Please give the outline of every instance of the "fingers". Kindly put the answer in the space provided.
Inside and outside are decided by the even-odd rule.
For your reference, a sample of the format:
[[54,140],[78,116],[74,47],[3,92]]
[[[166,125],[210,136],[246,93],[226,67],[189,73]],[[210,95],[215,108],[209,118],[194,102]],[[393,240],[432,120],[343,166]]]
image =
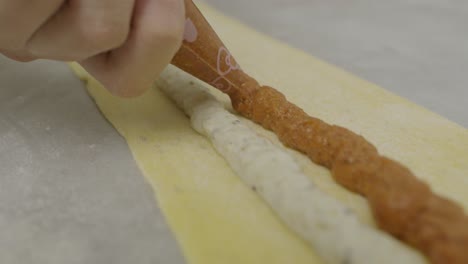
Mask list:
[[35,56],[49,59],[70,61],[75,60],[79,60],[90,57],[103,52],[111,50],[120,46],[126,41],[129,32],[134,3],[135,0],[69,0],[61,6],[61,9],[34,33],[27,44],[27,50]]
[[17,51],[24,50],[26,44],[28,40],[37,29],[53,14],[59,9],[63,1],[64,0],[44,0],[40,1],[16,0],[0,0],[0,50]]
[[81,64],[95,77],[114,94],[119,96],[130,97],[139,95],[149,88],[169,62],[180,47],[184,30],[185,12],[183,0],[136,0],[132,23],[132,28],[126,43],[121,47],[108,53],[104,54],[82,61]]
[[34,1],[20,0],[0,0],[0,53],[19,61],[29,61],[38,58],[71,61],[78,61],[114,94],[127,97],[139,95],[149,88],[180,47],[184,29],[185,13],[183,0],[38,0]]

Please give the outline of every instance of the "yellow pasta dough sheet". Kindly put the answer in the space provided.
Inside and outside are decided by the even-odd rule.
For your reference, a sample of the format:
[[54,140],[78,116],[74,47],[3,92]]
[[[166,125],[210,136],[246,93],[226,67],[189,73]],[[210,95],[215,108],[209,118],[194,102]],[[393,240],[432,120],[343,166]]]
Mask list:
[[[188,263],[200,264],[321,263],[311,247],[286,227],[260,198],[238,178],[225,161],[215,151],[209,141],[192,129],[188,118],[156,87],[137,98],[123,99],[113,96],[77,66],[73,65],[76,72],[86,81],[89,92],[104,115],[127,141],[137,164],[155,191],[156,199],[179,243]],[[244,70],[253,76],[261,83],[273,86],[285,94],[292,101],[311,115],[348,128],[362,135],[376,145],[380,152],[405,164],[419,177],[430,184],[434,190],[468,208],[468,130],[387,91],[306,54],[258,33],[226,17],[205,5],[198,5]],[[318,186],[355,210],[363,222],[374,225],[365,199],[347,191],[333,182],[329,172],[295,151],[291,151],[306,172]],[[273,134],[245,120],[249,126],[279,145]],[[176,69],[169,69],[161,78],[166,78]]]

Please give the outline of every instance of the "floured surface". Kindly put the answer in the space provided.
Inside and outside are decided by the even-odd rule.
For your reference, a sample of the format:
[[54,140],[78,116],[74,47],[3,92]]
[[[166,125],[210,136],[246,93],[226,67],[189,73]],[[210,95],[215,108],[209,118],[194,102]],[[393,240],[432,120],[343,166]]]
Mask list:
[[[184,251],[191,263],[275,263],[313,263],[317,261],[311,249],[284,227],[252,191],[240,181],[223,160],[216,153],[208,142],[191,129],[187,118],[179,111],[156,89],[149,90],[143,97],[130,100],[123,100],[111,96],[94,82],[90,82],[91,93],[104,114],[127,140],[138,164],[156,190],[160,204]],[[416,175],[432,185],[435,191],[458,202],[467,210],[468,198],[468,133],[465,129],[360,79],[255,33],[201,5],[205,14],[245,71],[256,77],[262,83],[274,86],[307,112],[330,123],[341,125],[363,135],[378,147],[380,152],[403,163],[412,169]],[[344,190],[333,182],[328,171],[312,163],[302,155],[293,152],[307,173],[320,187],[355,209],[364,221],[372,223],[365,200]],[[246,121],[260,133],[274,139],[271,134]],[[171,78],[169,73],[162,78]]]
[[154,202],[154,193],[134,161],[125,141],[105,120],[85,90],[83,84],[64,63],[41,60],[25,64],[9,60],[0,56],[0,264],[78,264],[101,263],[124,264],[132,263],[145,264],[163,263],[178,264],[185,263],[176,241],[171,233],[162,213]]

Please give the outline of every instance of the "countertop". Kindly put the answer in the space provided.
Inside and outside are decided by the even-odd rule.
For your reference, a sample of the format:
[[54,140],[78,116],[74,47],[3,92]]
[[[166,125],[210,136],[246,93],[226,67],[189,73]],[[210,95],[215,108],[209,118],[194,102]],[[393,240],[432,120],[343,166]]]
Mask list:
[[[44,61],[23,64],[0,58],[0,235],[0,263],[141,263],[183,263],[183,257],[154,200],[154,194],[136,166],[125,142],[105,120],[85,91],[82,84],[63,63]],[[344,0],[321,1],[309,0],[266,0],[248,1],[206,0],[228,14],[263,32],[382,86],[468,128],[468,35],[465,30],[468,23],[468,1],[400,0],[396,1]]]

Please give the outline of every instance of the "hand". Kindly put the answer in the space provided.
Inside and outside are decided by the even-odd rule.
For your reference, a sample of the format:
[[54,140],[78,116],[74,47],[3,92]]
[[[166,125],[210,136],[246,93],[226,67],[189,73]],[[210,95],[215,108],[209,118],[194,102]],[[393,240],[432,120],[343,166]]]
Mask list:
[[0,53],[19,61],[28,61],[36,59],[48,59],[66,61],[78,61],[84,68],[113,93],[120,96],[129,97],[139,95],[149,88],[180,47],[183,35],[185,10],[183,0],[40,0],[33,1],[22,0],[0,0]]

